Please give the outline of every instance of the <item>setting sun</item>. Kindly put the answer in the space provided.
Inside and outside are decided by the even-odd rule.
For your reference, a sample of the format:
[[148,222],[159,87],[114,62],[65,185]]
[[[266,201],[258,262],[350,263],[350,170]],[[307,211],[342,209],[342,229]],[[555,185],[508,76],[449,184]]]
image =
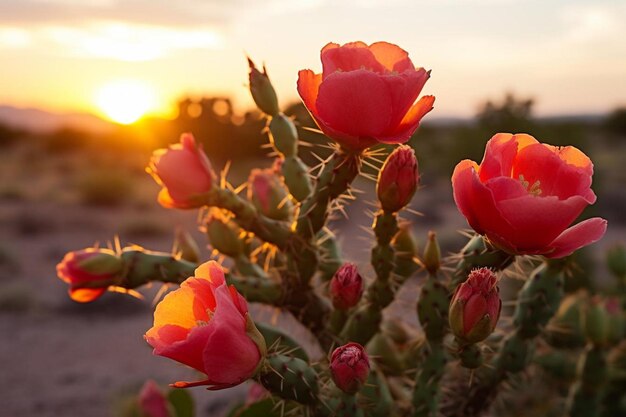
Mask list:
[[155,107],[156,99],[154,91],[146,84],[137,80],[121,80],[111,82],[101,87],[97,92],[95,98],[95,103],[100,110],[106,117],[115,122],[123,124],[129,124],[135,122]]

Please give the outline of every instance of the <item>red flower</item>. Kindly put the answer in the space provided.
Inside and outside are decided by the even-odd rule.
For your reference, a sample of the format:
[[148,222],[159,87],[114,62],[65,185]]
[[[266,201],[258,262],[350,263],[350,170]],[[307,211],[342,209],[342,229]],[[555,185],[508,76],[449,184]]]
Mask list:
[[553,259],[566,256],[578,249],[599,240],[606,231],[606,220],[599,218],[591,218],[568,228],[587,206],[595,202],[596,197],[591,188],[593,165],[587,156],[575,147],[557,147],[540,143],[531,136],[524,134],[511,135],[502,133],[494,136],[487,144],[485,154],[480,166],[470,160],[461,161],[455,168],[452,178],[455,203],[470,225],[478,233],[486,236],[495,244],[507,252],[515,254],[542,254]]
[[347,393],[352,394],[356,393],[365,382],[369,374],[370,368],[369,359],[364,348],[360,344],[352,342],[338,348],[334,350],[331,356],[330,370],[332,378],[338,388]]
[[476,343],[483,340],[491,334],[495,328],[500,315],[501,307],[501,302],[497,285],[497,279],[492,270],[486,268],[472,270],[466,281],[458,286],[450,304],[449,319],[452,332],[461,340],[468,343]]
[[360,300],[364,289],[363,280],[357,269],[356,265],[349,263],[344,263],[336,272],[330,282],[330,295],[334,308],[342,310],[347,310],[355,306]]
[[154,315],[154,325],[145,335],[147,342],[154,347],[154,354],[167,357],[201,371],[208,376],[205,380],[194,382],[175,382],[174,387],[187,387],[201,385],[209,385],[211,389],[220,389],[238,385],[254,375],[265,351],[265,343],[248,314],[246,300],[232,287],[227,286],[222,268],[213,260],[200,266],[195,272],[195,277],[189,278],[181,284],[180,288],[170,293],[157,305]]
[[186,133],[180,137],[180,144],[175,144],[166,149],[159,149],[154,152],[148,170],[154,178],[163,188],[159,194],[158,200],[161,205],[168,208],[179,208],[184,209],[201,207],[203,203],[193,200],[198,195],[208,192],[213,185],[215,178],[210,162],[201,148],[197,144],[192,134]]
[[122,261],[113,251],[106,249],[90,248],[67,253],[63,259],[56,267],[58,277],[62,280],[70,285],[69,294],[74,301],[81,302],[90,302],[98,298],[106,292],[109,287],[119,282],[119,276],[122,271]]
[[388,212],[396,212],[404,208],[411,200],[418,186],[420,177],[418,170],[418,163],[414,152],[412,148],[405,145],[401,145],[394,150],[388,157],[380,171],[377,183],[377,194],[383,209]]
[[408,57],[408,53],[396,45],[384,42],[378,42],[368,46],[360,41],[341,45],[330,43],[321,50],[321,57],[323,72],[319,75],[308,69],[299,71],[298,91],[304,103],[323,132],[348,150],[359,151],[378,143],[405,143],[416,130],[422,117],[432,109],[435,98],[431,96],[425,96],[415,103],[430,73],[422,68],[416,68]]

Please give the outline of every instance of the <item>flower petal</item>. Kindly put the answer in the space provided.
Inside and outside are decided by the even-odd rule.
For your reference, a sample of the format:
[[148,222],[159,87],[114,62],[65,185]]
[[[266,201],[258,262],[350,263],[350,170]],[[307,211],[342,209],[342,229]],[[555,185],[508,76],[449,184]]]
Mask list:
[[429,77],[429,74],[423,68],[418,71],[408,70],[399,74],[387,74],[381,77],[387,85],[391,94],[392,106],[392,116],[389,127],[390,129],[395,130],[397,126],[403,119],[416,100]]
[[490,189],[480,182],[477,172],[478,167],[474,161],[468,160],[464,160],[457,165],[452,176],[452,181],[454,198],[457,206],[461,212],[466,218],[471,227],[480,234],[486,234],[491,238],[498,236],[497,243],[504,243],[501,237],[510,235],[513,230],[512,226],[504,217],[496,204],[493,193]]
[[322,81],[322,74],[315,74],[312,70],[300,70],[298,74],[297,89],[299,94],[302,99],[305,106],[313,115],[317,114],[316,102],[320,85]]
[[415,68],[406,51],[394,44],[386,42],[376,42],[369,46],[370,51],[373,53],[377,61],[383,65],[388,71],[403,72],[409,69],[415,69]]
[[525,253],[539,253],[544,249],[566,228],[578,217],[587,205],[586,201],[580,196],[571,197],[566,200],[559,200],[556,196],[546,197],[539,197],[528,194],[522,197],[499,201],[497,205],[502,215],[514,228],[514,232],[510,234],[505,234],[518,251]]
[[386,85],[379,75],[362,69],[354,71],[333,73],[324,80],[320,86],[316,104],[319,116],[330,128],[357,137],[376,137],[382,134],[388,127],[391,119],[392,105],[390,92]]
[[107,290],[107,288],[69,288],[69,295],[71,299],[77,302],[84,303],[93,301],[103,295]]
[[[531,187],[537,183],[542,196],[556,196],[562,200],[577,195],[583,196],[589,205],[595,202],[596,196],[590,188],[592,176],[588,174],[589,166],[581,167],[569,164],[559,156],[559,149],[545,144],[536,143],[519,150],[511,174],[514,179],[523,178]],[[574,152],[566,151],[566,158]]]
[[433,109],[433,104],[435,100],[435,96],[424,96],[413,105],[393,132],[388,132],[383,135],[375,137],[379,142],[392,144],[397,143],[404,143],[408,141],[417,129],[422,118]]
[[607,228],[607,220],[596,217],[581,222],[569,228],[559,235],[550,245],[556,250],[551,253],[545,255],[550,258],[559,258],[570,255],[576,250],[588,245],[596,242],[604,236]]
[[321,51],[321,59],[323,67],[323,80],[338,71],[345,72],[349,72],[363,69],[380,74],[384,73],[385,69],[384,65],[378,62],[373,52],[369,50],[368,46],[362,42],[353,42],[340,46],[334,43],[327,44]]

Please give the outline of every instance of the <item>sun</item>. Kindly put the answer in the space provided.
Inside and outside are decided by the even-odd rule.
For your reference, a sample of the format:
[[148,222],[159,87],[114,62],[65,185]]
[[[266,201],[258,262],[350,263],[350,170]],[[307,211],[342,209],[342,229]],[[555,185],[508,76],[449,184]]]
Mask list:
[[122,124],[130,124],[135,122],[147,113],[154,109],[156,103],[155,92],[145,83],[138,80],[116,80],[103,85],[96,93],[95,98],[95,103],[99,109],[106,117],[115,122]]

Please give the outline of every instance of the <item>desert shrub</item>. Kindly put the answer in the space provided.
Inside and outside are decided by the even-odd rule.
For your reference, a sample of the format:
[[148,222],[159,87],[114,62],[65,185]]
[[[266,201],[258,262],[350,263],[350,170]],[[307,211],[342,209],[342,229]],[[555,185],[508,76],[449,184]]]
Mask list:
[[101,206],[116,206],[120,205],[129,198],[133,191],[133,183],[127,176],[122,173],[109,170],[97,170],[89,173],[80,180],[78,184],[78,190],[81,201],[86,205]]

